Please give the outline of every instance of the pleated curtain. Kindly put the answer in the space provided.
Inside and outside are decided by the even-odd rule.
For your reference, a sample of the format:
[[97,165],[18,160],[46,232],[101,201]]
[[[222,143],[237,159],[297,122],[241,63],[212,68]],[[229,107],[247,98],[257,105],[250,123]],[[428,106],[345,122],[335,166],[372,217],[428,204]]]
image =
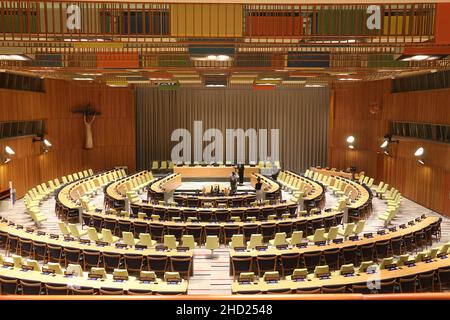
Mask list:
[[[274,90],[255,91],[250,88],[181,88],[177,90],[159,90],[155,87],[143,86],[137,86],[135,90],[136,115],[137,165],[138,170],[150,168],[153,160],[170,160],[172,149],[178,142],[171,142],[171,135],[174,129],[184,128],[190,131],[192,135],[192,144],[194,144],[194,121],[202,121],[203,127],[203,132],[210,128],[217,128],[223,133],[224,141],[226,137],[226,129],[268,129],[268,149],[270,155],[270,129],[279,129],[280,159],[283,168],[300,172],[312,165],[325,165],[326,161],[328,125],[329,119],[329,88],[278,88]],[[203,147],[207,146],[208,142],[204,142]],[[193,158],[194,152],[193,147],[191,153]],[[224,158],[226,153],[223,149]]]

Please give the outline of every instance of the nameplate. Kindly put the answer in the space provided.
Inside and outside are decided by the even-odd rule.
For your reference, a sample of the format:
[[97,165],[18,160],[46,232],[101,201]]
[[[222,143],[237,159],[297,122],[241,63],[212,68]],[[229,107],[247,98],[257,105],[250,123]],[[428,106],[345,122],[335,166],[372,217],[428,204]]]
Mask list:
[[359,239],[359,237],[357,236],[351,236],[350,235],[349,240],[354,241],[358,241]]
[[45,232],[41,231],[37,231],[37,235],[41,236],[45,236],[47,234]]
[[30,271],[34,270],[34,267],[32,266],[26,265],[22,265],[21,268],[22,271]]
[[371,233],[366,233],[362,236],[364,236],[364,238],[373,238],[373,234]]
[[168,250],[168,247],[163,245],[156,245],[155,248],[156,251],[164,251]]
[[15,223],[11,222],[10,223],[9,221],[8,226],[15,226]]
[[51,234],[49,235],[51,239],[59,239],[59,235],[55,234]]
[[89,245],[91,242],[89,239],[79,239],[79,243],[81,244],[85,244]]
[[148,248],[148,246],[144,245],[142,245],[136,244],[135,247],[136,250],[144,250]]
[[109,243],[102,241],[96,241],[96,245],[100,247],[108,246],[109,244]]
[[53,274],[57,273],[56,272],[54,269],[42,268],[42,274],[48,275]]
[[64,241],[73,241],[76,240],[72,237],[68,236],[64,236]]
[[415,260],[409,260],[405,262],[404,261],[404,265],[406,265],[408,267],[413,267],[417,264],[415,264]]
[[344,272],[341,274],[345,277],[352,277],[354,274],[354,272]]
[[412,226],[416,223],[413,221],[409,221],[408,224],[410,226]]
[[101,279],[104,277],[100,274],[96,274],[90,273],[89,272],[88,277],[91,280],[96,280]]
[[422,219],[425,219],[426,217],[425,213],[424,215],[423,213],[421,216]]
[[420,222],[421,220],[421,218],[419,217],[415,219],[416,222]]
[[402,224],[398,226],[400,227],[398,228],[402,229],[406,229],[406,225],[404,224]]
[[397,268],[396,264],[388,264],[390,265],[386,265],[385,268],[386,269],[390,271],[393,271],[397,269]]
[[24,226],[22,225],[16,225],[16,229],[19,230],[24,229]]
[[333,239],[333,243],[338,244],[339,244],[343,243],[343,238],[336,238],[338,239]]
[[318,275],[320,280],[322,280],[329,279],[330,277],[330,273],[324,273],[319,275]]
[[288,246],[287,244],[281,244],[283,245],[278,245],[277,244],[276,249],[281,250],[285,250],[289,247]]
[[237,252],[243,252],[247,249],[244,247],[236,247],[233,249]]
[[317,246],[322,246],[326,245],[326,241],[316,241],[314,244]]
[[8,262],[4,261],[3,264],[4,267],[14,267],[14,263],[10,262]]
[[269,279],[265,281],[266,283],[271,284],[275,284],[279,282],[279,280],[275,279]]
[[302,275],[298,275],[296,276],[292,276],[291,278],[292,280],[297,282],[304,281],[306,280],[306,276]]
[[167,284],[172,285],[177,285],[182,281],[179,279],[173,279],[171,280],[167,280]]
[[385,235],[385,230],[381,230],[377,231],[377,234],[380,235]]
[[35,230],[31,228],[26,228],[26,232],[29,233],[33,233]]
[[388,231],[392,232],[396,232],[397,231],[396,227],[392,227],[388,229],[390,230]]
[[296,247],[301,248],[305,248],[309,245],[308,244],[307,242],[303,242],[296,244]]
[[447,258],[447,254],[443,252],[438,254],[437,253],[437,257],[442,259],[446,259]]
[[121,282],[126,281],[130,278],[127,276],[123,276],[113,275],[113,280],[116,281]]
[[156,281],[156,277],[144,276],[145,277],[140,277],[139,280],[141,282],[147,284],[155,283]]
[[267,251],[268,247],[266,246],[255,246],[255,249],[258,251]]
[[73,271],[64,271],[64,276],[67,277],[73,277],[75,274],[75,272]]
[[189,251],[189,247],[180,246],[175,249],[179,252],[185,252]]
[[120,243],[116,243],[115,246],[116,248],[125,249],[129,246],[126,244]]

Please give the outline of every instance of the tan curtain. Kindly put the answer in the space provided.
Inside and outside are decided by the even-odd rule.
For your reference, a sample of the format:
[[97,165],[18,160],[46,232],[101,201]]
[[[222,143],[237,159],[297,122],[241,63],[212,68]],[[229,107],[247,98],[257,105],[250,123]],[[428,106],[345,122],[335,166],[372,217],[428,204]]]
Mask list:
[[[153,160],[170,160],[172,147],[178,142],[171,142],[171,134],[174,129],[185,128],[193,134],[193,123],[197,120],[203,122],[203,131],[213,127],[222,131],[225,141],[225,130],[241,128],[245,130],[251,128],[268,130],[268,145],[270,154],[270,129],[280,129],[280,160],[283,167],[291,170],[302,171],[312,165],[325,165],[326,161],[329,102],[329,88],[279,88],[269,91],[254,91],[250,88],[183,88],[173,91],[165,91],[152,87],[140,86],[135,89],[136,103],[137,169],[149,169]],[[224,158],[226,153],[223,149]],[[203,148],[208,144],[204,143]],[[194,153],[192,149],[192,158]]]

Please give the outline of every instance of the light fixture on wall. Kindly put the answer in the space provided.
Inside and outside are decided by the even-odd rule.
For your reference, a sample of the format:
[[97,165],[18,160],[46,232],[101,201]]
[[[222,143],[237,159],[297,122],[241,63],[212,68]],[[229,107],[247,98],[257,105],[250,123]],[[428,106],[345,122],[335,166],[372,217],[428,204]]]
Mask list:
[[389,147],[391,143],[399,143],[399,140],[393,140],[391,134],[387,134],[384,136],[384,140],[383,142],[380,146],[381,149],[383,149],[383,153],[387,155],[390,155],[390,152]]
[[346,138],[347,145],[348,143],[348,148],[353,150],[355,148],[354,143],[356,139],[355,138],[353,135],[351,135]]
[[33,137],[33,142],[41,142],[41,149],[43,153],[48,153],[52,146],[51,142],[48,139],[44,138],[44,135],[40,135],[34,138]]
[[5,164],[11,161],[12,158],[15,154],[14,150],[9,146],[6,146],[3,151],[1,156],[1,163],[4,164]]
[[421,164],[425,164],[424,157],[424,155],[425,151],[423,147],[419,147],[414,153],[414,156],[417,157],[419,163]]

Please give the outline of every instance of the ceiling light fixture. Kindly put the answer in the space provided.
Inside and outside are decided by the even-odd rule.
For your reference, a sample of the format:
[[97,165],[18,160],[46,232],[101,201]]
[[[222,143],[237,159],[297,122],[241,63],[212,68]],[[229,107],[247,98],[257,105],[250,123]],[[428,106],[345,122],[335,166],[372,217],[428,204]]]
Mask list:
[[414,155],[417,157],[419,157],[423,155],[424,153],[424,149],[423,147],[419,147],[415,152]]

